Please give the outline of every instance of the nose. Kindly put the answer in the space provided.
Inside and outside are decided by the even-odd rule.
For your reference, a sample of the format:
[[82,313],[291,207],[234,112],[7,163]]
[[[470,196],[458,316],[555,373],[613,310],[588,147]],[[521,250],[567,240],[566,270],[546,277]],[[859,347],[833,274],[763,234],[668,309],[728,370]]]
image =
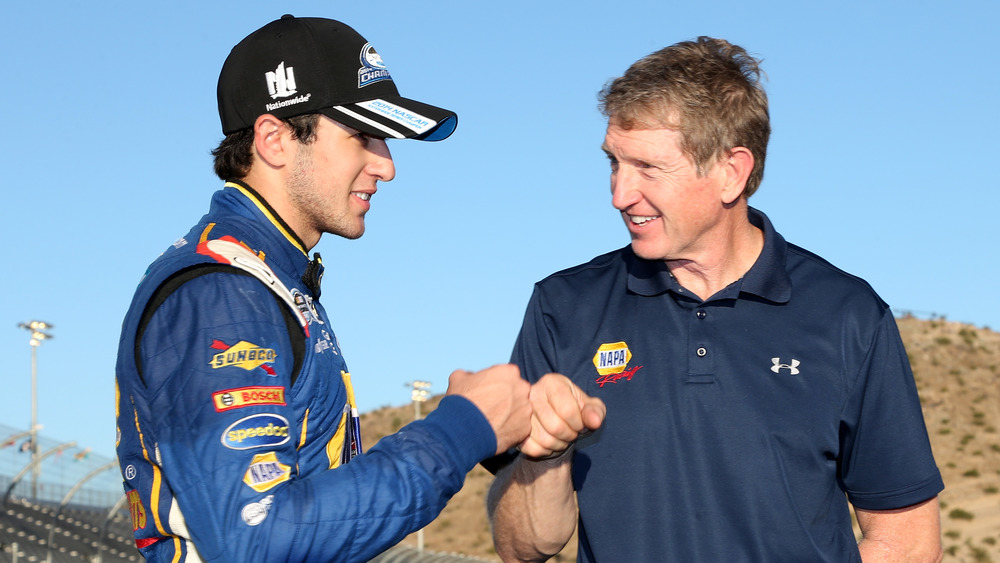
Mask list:
[[635,184],[632,180],[627,166],[619,166],[616,170],[612,172],[610,178],[612,197],[612,205],[620,211],[624,211],[641,199],[641,194],[634,188]]
[[385,139],[373,139],[372,144],[368,147],[372,157],[369,163],[369,173],[384,182],[390,182],[395,176],[395,170],[394,163],[389,149]]

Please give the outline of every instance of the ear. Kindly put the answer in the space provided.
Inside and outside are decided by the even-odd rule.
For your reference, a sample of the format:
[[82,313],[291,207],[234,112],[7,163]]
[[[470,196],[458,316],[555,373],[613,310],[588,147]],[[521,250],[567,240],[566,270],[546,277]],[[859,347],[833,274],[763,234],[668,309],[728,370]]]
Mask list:
[[254,146],[256,154],[264,163],[273,168],[279,168],[289,163],[294,155],[290,154],[291,146],[291,131],[283,121],[270,114],[263,114],[256,119],[254,125]]
[[721,196],[724,204],[729,205],[742,196],[748,178],[754,166],[754,157],[751,151],[745,147],[733,147],[726,156],[722,157],[720,164],[724,175],[724,183]]

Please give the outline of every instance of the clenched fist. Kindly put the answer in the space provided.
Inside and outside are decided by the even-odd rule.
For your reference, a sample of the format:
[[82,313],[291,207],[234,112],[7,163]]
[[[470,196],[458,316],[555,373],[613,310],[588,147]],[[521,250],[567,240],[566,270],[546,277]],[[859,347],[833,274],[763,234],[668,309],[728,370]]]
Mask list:
[[549,458],[564,452],[583,432],[595,430],[602,424],[606,413],[606,407],[600,399],[588,395],[568,378],[560,374],[551,373],[544,376],[531,387],[530,398],[533,411],[530,436],[520,444],[520,453],[533,458]]
[[532,386],[520,376],[517,366],[510,364],[501,364],[474,373],[456,369],[450,376],[447,394],[464,396],[477,406],[492,426],[497,440],[497,454],[504,452],[519,444],[527,438],[531,430],[532,408],[529,396]]

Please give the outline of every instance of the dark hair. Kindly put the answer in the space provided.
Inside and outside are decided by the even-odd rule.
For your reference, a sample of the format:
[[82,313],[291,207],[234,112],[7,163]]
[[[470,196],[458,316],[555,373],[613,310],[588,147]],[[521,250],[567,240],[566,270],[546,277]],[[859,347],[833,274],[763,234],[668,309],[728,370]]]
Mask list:
[[[253,161],[254,128],[248,128],[227,135],[211,153],[214,158],[214,170],[217,176],[224,181],[242,179],[249,174]],[[292,138],[296,139],[305,144],[309,144],[315,140],[317,126],[319,114],[313,113],[291,117],[283,120],[292,130]]]
[[653,53],[634,63],[625,74],[609,83],[600,93],[600,108],[603,114],[625,129],[662,127],[679,130],[683,139],[681,149],[691,160],[701,175],[715,158],[724,157],[734,147],[746,147],[754,155],[754,165],[743,192],[748,197],[754,193],[762,181],[770,128],[767,96],[760,82],[760,61],[752,57],[742,48],[723,40],[703,36],[694,41],[681,42]]

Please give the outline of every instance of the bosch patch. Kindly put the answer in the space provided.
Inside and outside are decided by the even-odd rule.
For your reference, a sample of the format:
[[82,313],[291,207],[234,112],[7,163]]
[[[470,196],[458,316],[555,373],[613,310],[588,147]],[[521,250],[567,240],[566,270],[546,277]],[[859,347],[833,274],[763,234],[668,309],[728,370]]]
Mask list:
[[252,386],[218,391],[212,394],[213,403],[217,412],[221,412],[244,407],[258,405],[286,405],[285,394],[285,388],[281,386]]

